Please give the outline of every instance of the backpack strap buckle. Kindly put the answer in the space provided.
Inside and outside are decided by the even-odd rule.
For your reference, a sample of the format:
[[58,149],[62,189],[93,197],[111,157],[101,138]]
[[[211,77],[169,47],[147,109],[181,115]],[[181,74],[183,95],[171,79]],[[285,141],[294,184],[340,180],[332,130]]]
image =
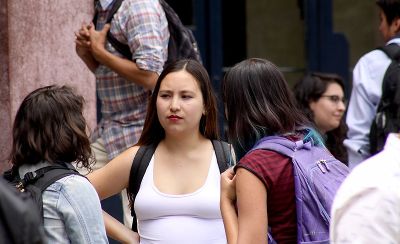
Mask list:
[[25,191],[23,182],[21,181],[17,183],[16,187],[20,192],[24,192]]
[[25,187],[26,185],[31,183],[37,180],[37,173],[35,172],[27,172],[24,176],[22,180],[21,181],[17,183],[16,187],[20,192],[24,192],[25,191]]
[[24,176],[23,180],[25,184],[28,183],[32,182],[37,179],[37,173],[35,172],[27,172]]

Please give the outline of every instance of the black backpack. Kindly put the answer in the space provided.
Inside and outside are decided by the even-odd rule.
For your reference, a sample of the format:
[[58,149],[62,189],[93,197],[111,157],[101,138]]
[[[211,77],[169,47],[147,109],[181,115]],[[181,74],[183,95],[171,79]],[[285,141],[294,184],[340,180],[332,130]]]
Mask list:
[[[168,46],[168,58],[164,66],[164,67],[171,63],[181,59],[193,59],[199,61],[201,64],[201,59],[200,52],[198,48],[197,42],[191,30],[183,25],[179,17],[173,9],[163,0],[159,0],[160,4],[165,12],[166,18],[168,22],[168,27],[170,35]],[[130,60],[132,58],[132,54],[128,45],[120,42],[112,35],[110,31],[107,34],[107,39],[114,48],[121,54],[126,58]],[[107,17],[106,23],[111,23],[112,19],[114,15],[118,10],[123,1],[124,0],[115,0],[109,13]],[[98,15],[98,13],[96,12],[93,19],[93,23],[96,24]]]
[[33,202],[32,199],[25,197],[21,197],[18,193],[15,188],[11,187],[7,182],[0,178],[0,243],[29,244],[40,244],[44,243],[44,232],[41,223],[41,218],[38,212],[32,210],[32,206]]
[[377,48],[383,51],[392,61],[385,73],[382,85],[382,96],[372,123],[369,136],[370,142],[370,153],[373,155],[379,152],[383,149],[386,139],[389,133],[396,133],[400,131],[400,46],[394,43],[383,47]]
[[[141,146],[138,150],[133,160],[133,161],[130,173],[129,182],[127,190],[128,194],[133,196],[133,201],[131,204],[131,214],[133,218],[132,227],[133,231],[137,232],[137,221],[136,214],[134,210],[134,201],[137,194],[139,190],[144,175],[157,146],[153,144],[154,145]],[[217,140],[212,140],[213,145],[217,159],[219,169],[221,173],[233,165],[231,158],[231,152],[229,144],[225,142]]]
[[28,197],[34,200],[37,212],[41,214],[40,216],[43,216],[43,207],[42,194],[45,189],[56,181],[69,175],[79,175],[83,177],[70,163],[65,163],[59,162],[56,164],[51,166],[47,166],[39,169],[35,171],[26,173],[22,179],[19,177],[18,168],[14,167],[10,170],[4,173],[4,177],[7,181],[18,189],[21,193],[21,197]]

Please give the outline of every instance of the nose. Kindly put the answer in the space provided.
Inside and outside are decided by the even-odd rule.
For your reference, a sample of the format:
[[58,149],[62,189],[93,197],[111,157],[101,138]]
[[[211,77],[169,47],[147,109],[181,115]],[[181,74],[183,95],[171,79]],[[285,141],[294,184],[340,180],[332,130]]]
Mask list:
[[343,111],[345,111],[346,107],[346,106],[345,102],[341,101],[339,101],[338,106],[338,110]]
[[178,97],[176,96],[175,96],[171,99],[170,110],[173,111],[179,111],[180,109],[180,102]]

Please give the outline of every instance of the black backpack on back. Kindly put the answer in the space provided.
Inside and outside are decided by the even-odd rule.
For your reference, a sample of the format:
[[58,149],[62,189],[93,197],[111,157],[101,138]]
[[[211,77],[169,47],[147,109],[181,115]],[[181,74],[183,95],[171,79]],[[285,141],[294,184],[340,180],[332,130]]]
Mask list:
[[17,188],[21,192],[21,197],[26,198],[31,198],[35,204],[37,212],[43,217],[43,207],[42,194],[45,189],[56,181],[69,175],[79,175],[83,177],[70,163],[65,163],[59,162],[56,164],[51,166],[47,166],[39,169],[35,171],[26,173],[22,179],[19,177],[18,168],[14,167],[8,171],[4,172],[4,177],[9,183]]
[[[164,66],[181,59],[193,59],[199,61],[201,64],[201,59],[200,52],[198,48],[197,42],[191,30],[185,26],[184,26],[179,17],[173,9],[163,0],[159,0],[160,4],[165,12],[166,18],[168,22],[168,27],[170,35],[168,46],[168,58]],[[127,59],[131,60],[132,56],[129,46],[118,41],[109,31],[107,34],[107,39],[114,48]],[[115,0],[109,13],[107,17],[106,23],[111,23],[112,19],[114,15],[118,10],[123,1],[124,0]],[[97,20],[98,13],[96,12],[93,19],[93,23],[96,24]]]
[[[128,194],[133,194],[133,201],[131,204],[131,214],[133,218],[132,227],[133,231],[137,232],[137,221],[136,214],[134,210],[134,200],[139,190],[144,175],[157,146],[158,145],[154,145],[140,146],[133,160],[129,178],[129,182],[127,190]],[[217,140],[212,140],[212,142],[215,152],[220,172],[221,173],[233,165],[231,154],[231,150],[229,144],[225,142]]]
[[0,243],[27,244],[40,244],[45,243],[44,238],[44,232],[41,223],[42,218],[37,211],[32,211],[32,206],[33,202],[31,198],[25,197],[21,197],[19,193],[5,181],[0,178]]
[[383,149],[386,139],[389,133],[396,133],[400,131],[400,46],[396,44],[390,44],[386,46],[378,48],[378,49],[383,51],[392,61],[385,73],[382,85],[382,96],[372,123],[369,136],[370,142],[370,153],[373,155],[379,152]]

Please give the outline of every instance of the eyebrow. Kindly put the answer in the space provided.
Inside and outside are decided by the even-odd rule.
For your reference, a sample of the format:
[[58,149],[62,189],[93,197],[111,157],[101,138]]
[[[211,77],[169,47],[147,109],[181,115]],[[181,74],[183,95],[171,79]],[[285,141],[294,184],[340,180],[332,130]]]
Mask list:
[[[177,92],[181,93],[195,93],[195,91],[189,90],[181,90]],[[159,90],[159,92],[164,92],[173,93],[173,91],[171,90],[165,89],[163,90]]]

